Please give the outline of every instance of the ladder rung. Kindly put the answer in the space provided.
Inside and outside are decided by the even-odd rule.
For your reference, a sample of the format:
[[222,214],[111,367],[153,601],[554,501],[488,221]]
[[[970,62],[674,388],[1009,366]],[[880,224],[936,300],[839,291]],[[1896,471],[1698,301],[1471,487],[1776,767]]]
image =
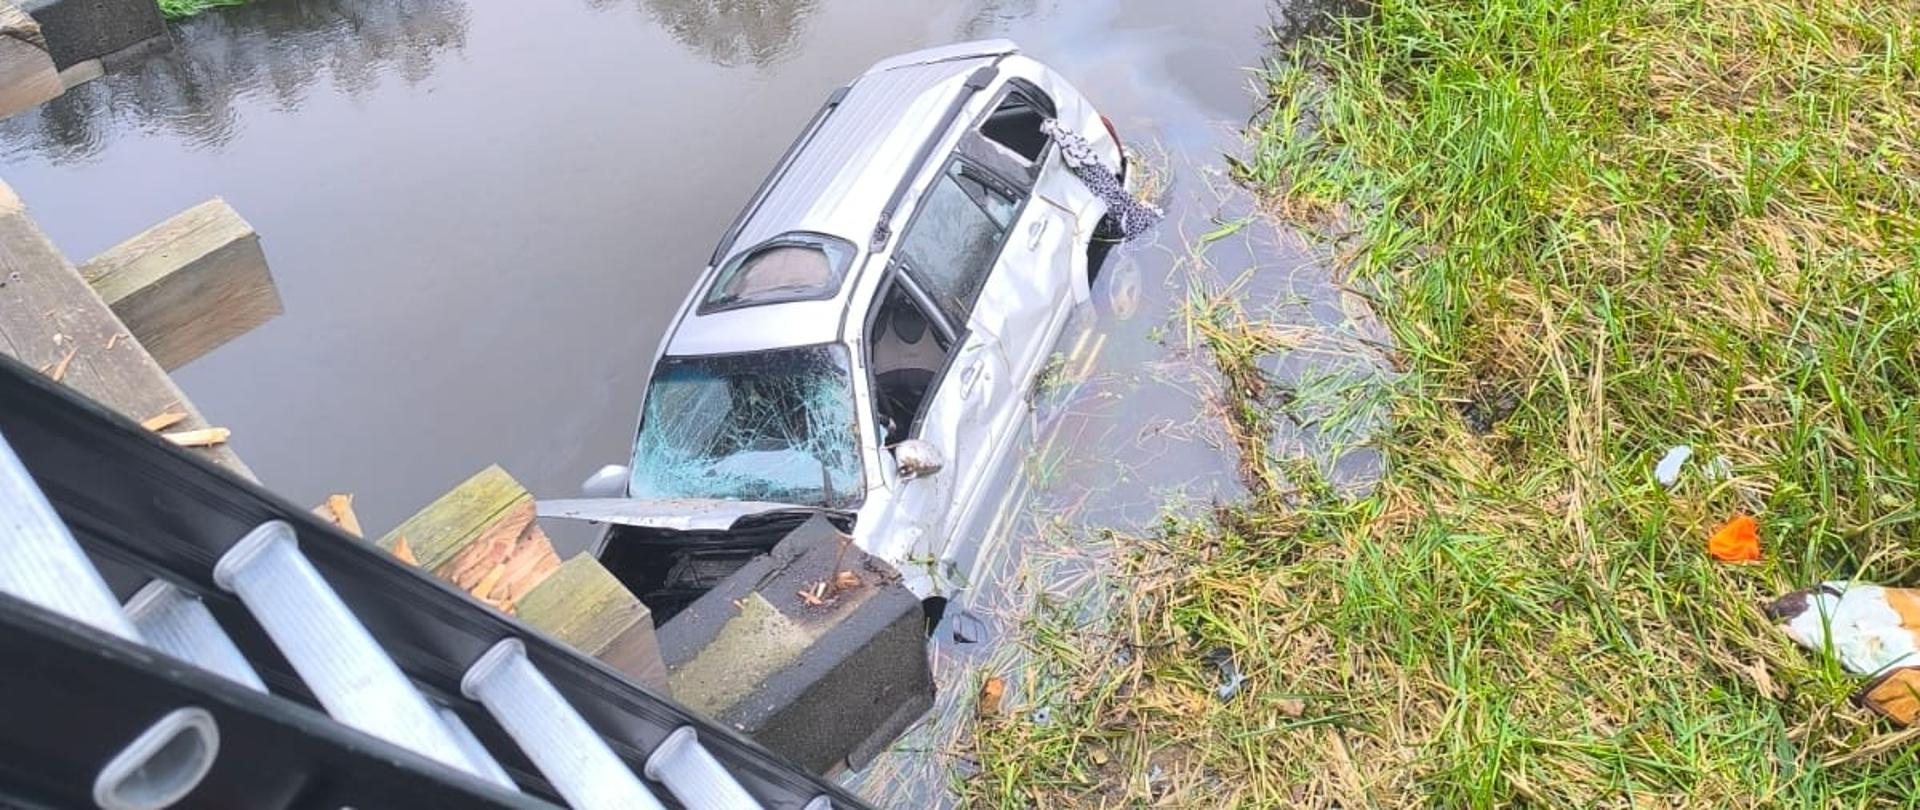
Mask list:
[[271,520],[254,529],[217,561],[213,577],[218,586],[237,594],[328,713],[338,721],[462,770],[476,772],[439,716],[298,549],[295,533],[289,524]]
[[592,728],[531,663],[519,639],[506,639],[495,644],[470,667],[460,682],[463,695],[482,704],[574,810],[664,810],[661,804],[620,760]]
[[268,691],[263,682],[199,598],[163,580],[153,580],[133,595],[125,605],[125,612],[151,647],[179,659],[196,665],[260,692]]
[[122,611],[117,600],[4,437],[0,435],[0,590],[123,638],[140,642],[140,635]]
[[646,776],[665,785],[674,796],[690,810],[759,810],[760,806],[754,799],[699,742],[696,730],[691,726],[682,726],[674,731],[649,755],[644,768]]
[[518,791],[518,786],[486,749],[455,711],[444,706],[435,705],[435,709],[446,725],[450,733],[478,774],[508,789]]

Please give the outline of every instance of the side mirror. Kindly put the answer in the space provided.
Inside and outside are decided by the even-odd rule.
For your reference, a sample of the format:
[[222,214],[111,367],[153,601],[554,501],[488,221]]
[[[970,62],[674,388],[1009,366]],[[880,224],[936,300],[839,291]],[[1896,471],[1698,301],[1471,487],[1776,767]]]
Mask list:
[[624,496],[630,475],[630,468],[624,465],[606,465],[585,480],[582,485],[583,496],[587,498],[620,498]]
[[921,439],[908,439],[897,444],[892,448],[898,471],[903,480],[911,480],[937,474],[944,466],[944,459],[940,450],[931,443]]

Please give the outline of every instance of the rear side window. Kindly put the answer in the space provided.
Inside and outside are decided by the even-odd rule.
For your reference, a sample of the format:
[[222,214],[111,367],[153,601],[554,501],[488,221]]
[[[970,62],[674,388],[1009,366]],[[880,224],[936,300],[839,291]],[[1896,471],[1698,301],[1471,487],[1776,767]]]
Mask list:
[[900,245],[899,254],[909,273],[914,276],[957,331],[963,328],[995,261],[1005,233],[1018,213],[1019,201],[961,161],[954,161],[929,191]]
[[1041,103],[1034,98],[1046,98],[1037,91],[1017,87],[1006,95],[981,126],[980,131],[982,136],[1018,155],[1029,164],[1039,161],[1049,143],[1049,139],[1042,129],[1042,123],[1053,115],[1051,102]]
[[810,234],[789,234],[756,247],[731,263],[717,275],[702,300],[699,310],[701,314],[757,305],[833,298],[838,292],[854,252],[852,246],[841,240]]

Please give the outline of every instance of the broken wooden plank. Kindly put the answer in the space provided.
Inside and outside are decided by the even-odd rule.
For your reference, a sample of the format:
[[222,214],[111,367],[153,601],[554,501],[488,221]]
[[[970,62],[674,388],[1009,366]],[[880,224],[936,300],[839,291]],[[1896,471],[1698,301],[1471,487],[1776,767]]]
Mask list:
[[598,659],[636,681],[665,692],[668,678],[661,657],[650,610],[592,555],[580,554],[560,565],[558,569],[517,601],[517,615],[521,620]]
[[535,522],[535,505],[530,493],[497,465],[481,471],[415,514],[377,542],[398,557],[403,542],[418,566],[499,609],[511,613],[518,598],[559,567],[560,561],[544,533]]
[[32,17],[9,0],[0,0],[0,119],[36,106],[60,95],[65,88],[39,25]]
[[[127,328],[41,232],[11,188],[0,182],[0,350],[32,368],[51,368],[71,351],[75,353],[61,382],[129,418],[138,421],[172,409],[189,414],[177,427],[190,430],[210,427],[165,371],[136,340],[126,338]],[[191,451],[251,480],[253,474],[225,444],[195,449]]]
[[535,519],[535,503],[530,493],[501,468],[491,465],[434,501],[378,541],[382,547],[496,608],[511,614],[647,684],[663,690],[667,688],[666,671],[659,652],[650,611],[595,559],[584,554],[562,564]]
[[[517,536],[521,530],[532,523],[533,498],[528,491],[501,468],[495,465],[480,471],[404,521],[378,541],[383,548],[392,549],[397,539],[405,537],[421,567],[435,573],[448,566],[473,542],[484,534],[498,536],[509,531]],[[500,525],[508,522],[513,525],[504,529]]]
[[254,229],[224,201],[216,197],[179,214],[103,252],[80,267],[80,272],[163,367],[174,370],[282,313],[282,305]]

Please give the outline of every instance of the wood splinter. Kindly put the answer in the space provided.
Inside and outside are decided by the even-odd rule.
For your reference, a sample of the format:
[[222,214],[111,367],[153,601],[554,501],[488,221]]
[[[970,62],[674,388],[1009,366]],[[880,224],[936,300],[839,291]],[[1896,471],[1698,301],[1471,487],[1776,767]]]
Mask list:
[[201,429],[189,430],[160,434],[165,438],[177,445],[183,447],[201,447],[225,444],[231,436],[231,431],[223,427],[210,427]]
[[352,506],[352,495],[338,493],[329,495],[324,503],[313,510],[316,515],[328,521],[356,538],[363,537],[362,529]]
[[141,426],[148,431],[157,432],[173,426],[186,419],[189,415],[183,411],[166,411],[147,418],[141,422]]

